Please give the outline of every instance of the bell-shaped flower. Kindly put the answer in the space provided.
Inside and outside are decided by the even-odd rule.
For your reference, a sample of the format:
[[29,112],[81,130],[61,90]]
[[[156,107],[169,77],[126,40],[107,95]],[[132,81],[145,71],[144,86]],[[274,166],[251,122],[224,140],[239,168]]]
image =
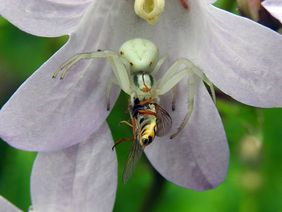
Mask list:
[[245,17],[247,17],[257,22],[259,21],[260,17],[261,4],[261,0],[237,0],[238,9],[240,13],[241,14]]
[[[271,1],[253,0],[237,0],[238,8],[238,10],[242,16],[249,18],[273,30],[277,31],[281,31],[282,24],[279,20],[279,14],[281,17],[281,0],[280,2],[275,0],[274,1],[270,0]],[[262,5],[266,5],[265,7]]]
[[19,209],[7,200],[4,197],[0,196],[0,211],[11,212],[21,212],[21,210]]
[[[219,89],[241,102],[258,107],[276,107],[282,105],[282,68],[281,61],[282,49],[277,47],[282,44],[282,36],[247,19],[234,15],[210,5],[208,1],[189,0],[189,10],[177,1],[166,1],[165,9],[156,25],[150,26],[135,14],[132,1],[123,0],[83,1],[54,1],[32,0],[23,2],[16,0],[0,0],[0,14],[24,31],[41,36],[51,36],[70,35],[68,42],[36,71],[18,90],[2,108],[0,114],[0,136],[10,145],[24,150],[45,152],[58,151],[76,144],[73,148],[79,148],[80,143],[85,141],[103,125],[107,116],[105,93],[108,81],[113,75],[107,62],[101,59],[95,59],[82,61],[75,65],[63,81],[51,79],[51,75],[62,63],[75,54],[95,51],[99,49],[117,51],[123,42],[137,37],[149,39],[158,46],[161,54],[167,54],[169,59],[163,67],[163,72],[178,58],[183,57],[187,58],[200,68]],[[218,112],[203,83],[199,81],[195,85],[196,91],[194,109],[189,122],[173,142],[167,137],[157,139],[145,149],[147,156],[155,168],[166,178],[179,185],[198,190],[202,190],[214,187],[224,180],[228,163],[228,148],[224,131]],[[171,112],[170,93],[161,98],[160,105],[170,112],[175,130],[181,122],[187,110],[186,83],[182,81],[176,93],[176,111]],[[113,104],[120,90],[116,89],[111,99]],[[113,175],[110,171],[105,171],[104,175]],[[112,139],[106,139],[108,143],[112,143]],[[97,143],[104,142],[98,139]]]
[[271,14],[273,16],[280,21],[281,25],[282,23],[282,1],[280,0],[266,0],[262,2],[263,7],[267,9]]
[[[86,140],[77,145],[58,151],[47,153],[38,153],[37,157],[34,163],[31,178],[31,197],[32,205],[29,210],[31,212],[39,212],[43,211],[50,212],[58,211],[65,212],[88,211],[112,211],[115,199],[115,193],[117,185],[117,163],[115,154],[111,149],[112,145],[110,141],[112,140],[111,134],[106,124],[104,124]],[[11,212],[15,212],[20,211],[0,197],[0,211]]]

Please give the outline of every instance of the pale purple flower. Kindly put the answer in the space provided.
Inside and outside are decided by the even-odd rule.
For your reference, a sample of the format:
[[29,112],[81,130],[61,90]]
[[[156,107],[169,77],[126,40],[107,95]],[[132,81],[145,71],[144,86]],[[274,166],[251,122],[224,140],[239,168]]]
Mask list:
[[31,181],[31,189],[32,207],[34,212],[49,211],[47,212],[60,211],[64,212],[87,211],[111,211],[113,207],[114,203],[117,184],[117,161],[115,153],[111,149],[112,145],[111,140],[111,134],[105,122],[96,132],[90,135],[87,140],[76,145],[59,151],[47,153],[39,153],[33,166]]
[[21,212],[21,210],[19,209],[7,200],[1,196],[0,197],[0,211],[3,212]]
[[262,2],[263,7],[267,9],[271,14],[273,16],[280,21],[281,24],[282,22],[282,0],[266,0]]
[[[238,8],[239,11],[242,16],[247,17],[255,21],[276,31],[280,32],[281,30],[282,24],[279,20],[279,15],[281,16],[282,12],[281,11],[282,1],[280,0],[269,1],[257,0],[237,0]],[[262,5],[266,5],[265,7]]]
[[261,0],[237,0],[238,8],[239,12],[245,17],[247,17],[258,22],[260,18],[260,13],[259,15],[261,8]]
[[[104,124],[84,142],[66,149],[48,153],[39,153],[34,164],[31,179],[31,196],[32,204],[30,212],[51,212],[58,211],[62,212],[83,211],[111,211],[114,204],[117,181],[117,168],[116,155],[111,149],[112,145],[111,140],[111,134],[106,124]],[[10,212],[19,211],[6,202],[0,198],[0,211]]]
[[[230,14],[209,4],[210,1],[189,0],[189,10],[183,8],[178,0],[167,0],[164,12],[155,26],[151,26],[135,15],[133,8],[133,1],[123,0],[73,0],[69,1],[55,0],[50,1],[36,0],[23,1],[13,0],[0,0],[0,14],[24,31],[41,36],[51,36],[70,35],[69,41],[28,79],[3,107],[0,113],[0,135],[10,145],[24,150],[45,152],[56,151],[63,151],[63,153],[40,153],[33,172],[33,177],[37,167],[42,178],[32,179],[33,191],[50,187],[50,192],[57,192],[60,197],[76,185],[72,180],[57,183],[56,179],[44,178],[46,166],[51,170],[62,171],[65,178],[77,179],[58,167],[70,166],[66,156],[73,157],[71,152],[81,148],[81,142],[87,142],[85,145],[93,145],[93,160],[98,163],[91,166],[85,166],[85,177],[82,172],[78,177],[82,177],[86,185],[91,185],[93,180],[98,179],[102,176],[116,176],[115,166],[110,171],[97,155],[96,150],[113,158],[108,164],[116,164],[116,160],[110,151],[112,139],[101,139],[97,136],[92,136],[103,125],[107,116],[105,93],[107,81],[112,75],[109,65],[103,60],[91,60],[81,62],[74,67],[63,81],[51,79],[51,74],[66,60],[75,54],[103,49],[117,50],[124,41],[138,37],[152,40],[159,48],[161,54],[169,54],[169,59],[163,67],[163,72],[177,58],[186,57],[203,70],[211,81],[220,89],[237,100],[250,105],[261,107],[277,107],[282,105],[282,68],[281,61],[282,49],[277,47],[282,44],[282,36],[247,19]],[[202,82],[197,82],[194,110],[188,124],[172,142],[168,137],[157,139],[145,149],[146,154],[154,167],[167,179],[179,185],[198,190],[202,190],[214,187],[223,181],[226,174],[229,154],[224,131],[220,118],[215,106]],[[171,112],[171,104],[170,93],[162,98],[160,103],[172,116],[174,128],[178,127],[187,110],[185,83],[178,87],[175,112]],[[110,205],[114,200],[115,185],[112,181],[110,190],[102,183],[96,187],[91,187],[93,195],[106,195]],[[56,199],[37,200],[38,205],[52,205]],[[49,154],[63,164],[57,164],[48,158]],[[89,157],[82,149],[81,157]],[[119,91],[111,99],[113,104]],[[62,149],[72,146],[72,151]],[[98,148],[103,141],[105,146]],[[89,195],[86,200],[93,201]],[[92,172],[94,165],[97,172]],[[88,143],[91,136],[92,144]],[[88,178],[90,172],[93,177]],[[33,199],[33,206],[37,206]],[[68,189],[63,191],[65,185]],[[66,203],[71,202],[67,198]]]

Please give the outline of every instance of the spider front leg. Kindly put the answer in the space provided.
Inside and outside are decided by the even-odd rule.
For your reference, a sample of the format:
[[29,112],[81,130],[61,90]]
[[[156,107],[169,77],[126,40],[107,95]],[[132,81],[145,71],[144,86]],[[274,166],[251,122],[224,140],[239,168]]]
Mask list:
[[165,56],[159,59],[154,68],[152,72],[151,73],[151,74],[155,74],[159,71],[162,64],[164,63],[168,56],[166,54]]
[[109,62],[110,62],[113,72],[117,80],[118,84],[121,88],[122,90],[128,94],[131,94],[129,75],[128,71],[123,63],[118,54],[112,51],[97,51],[99,52],[85,53],[77,54],[65,62],[52,74],[52,78],[56,78],[59,72],[62,72],[60,78],[60,79],[64,79],[65,75],[69,71],[71,67],[81,60],[84,59],[105,58]]
[[179,127],[178,127],[176,132],[170,136],[170,139],[172,139],[176,137],[186,125],[190,118],[193,111],[194,105],[195,89],[195,80],[196,80],[193,74],[187,74],[189,75],[188,78],[188,107],[187,112],[182,122]]
[[[166,86],[161,86],[162,88],[159,92],[160,94],[158,95],[162,95],[172,89],[175,85],[174,80],[179,81],[184,77],[185,77],[187,73],[185,72],[191,72],[193,73],[209,86],[211,93],[212,98],[215,104],[216,100],[216,99],[214,87],[212,83],[211,82],[202,71],[189,60],[185,58],[181,58],[177,60],[176,60],[167,71],[158,83],[158,86],[162,85],[167,84]],[[180,67],[184,67],[183,66],[185,67],[181,69]],[[173,86],[169,85],[172,84]]]
[[97,51],[99,52],[83,53],[75,55],[63,63],[57,70],[52,73],[52,78],[56,78],[60,71],[61,73],[60,79],[64,79],[64,78],[66,74],[73,65],[74,65],[82,59],[86,59],[101,58],[106,58],[111,56],[112,55],[116,55],[116,53],[115,52],[107,51]]
[[[157,87],[157,91],[158,95],[162,95],[166,93],[175,87],[184,77],[188,76],[188,91],[187,89],[188,97],[188,103],[187,114],[186,114],[184,119],[179,127],[175,133],[170,136],[171,139],[177,136],[181,130],[185,127],[193,111],[194,104],[195,90],[197,77],[207,83],[211,90],[212,96],[215,102],[215,94],[214,89],[212,84],[207,78],[201,70],[197,67],[190,61],[187,59],[182,58],[184,59],[178,59],[168,70],[158,83]],[[181,69],[179,68],[184,65],[184,68]]]
[[109,111],[111,106],[110,98],[112,89],[113,84],[114,85],[119,85],[119,83],[114,79],[112,78],[108,80],[106,91],[106,97],[107,111]]

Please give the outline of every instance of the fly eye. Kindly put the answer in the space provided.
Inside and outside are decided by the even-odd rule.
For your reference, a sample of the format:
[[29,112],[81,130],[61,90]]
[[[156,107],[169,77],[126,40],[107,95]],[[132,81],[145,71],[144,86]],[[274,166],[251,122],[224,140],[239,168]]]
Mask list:
[[134,104],[137,104],[135,105],[139,104],[140,101],[139,98],[135,98],[134,100]]
[[150,136],[147,138],[149,139],[148,143],[149,145],[152,141],[152,137]]
[[145,145],[149,144],[148,143],[148,139],[143,139],[142,143]]

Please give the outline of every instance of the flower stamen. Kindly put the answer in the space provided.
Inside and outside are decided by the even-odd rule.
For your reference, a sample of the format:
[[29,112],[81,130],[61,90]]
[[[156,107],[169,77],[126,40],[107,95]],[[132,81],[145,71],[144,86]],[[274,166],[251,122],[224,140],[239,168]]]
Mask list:
[[140,17],[145,20],[150,24],[155,24],[158,20],[160,16],[164,9],[165,4],[165,0],[135,0],[134,9],[136,14]]
[[188,0],[180,0],[180,2],[183,7],[183,8],[188,10],[189,8]]

